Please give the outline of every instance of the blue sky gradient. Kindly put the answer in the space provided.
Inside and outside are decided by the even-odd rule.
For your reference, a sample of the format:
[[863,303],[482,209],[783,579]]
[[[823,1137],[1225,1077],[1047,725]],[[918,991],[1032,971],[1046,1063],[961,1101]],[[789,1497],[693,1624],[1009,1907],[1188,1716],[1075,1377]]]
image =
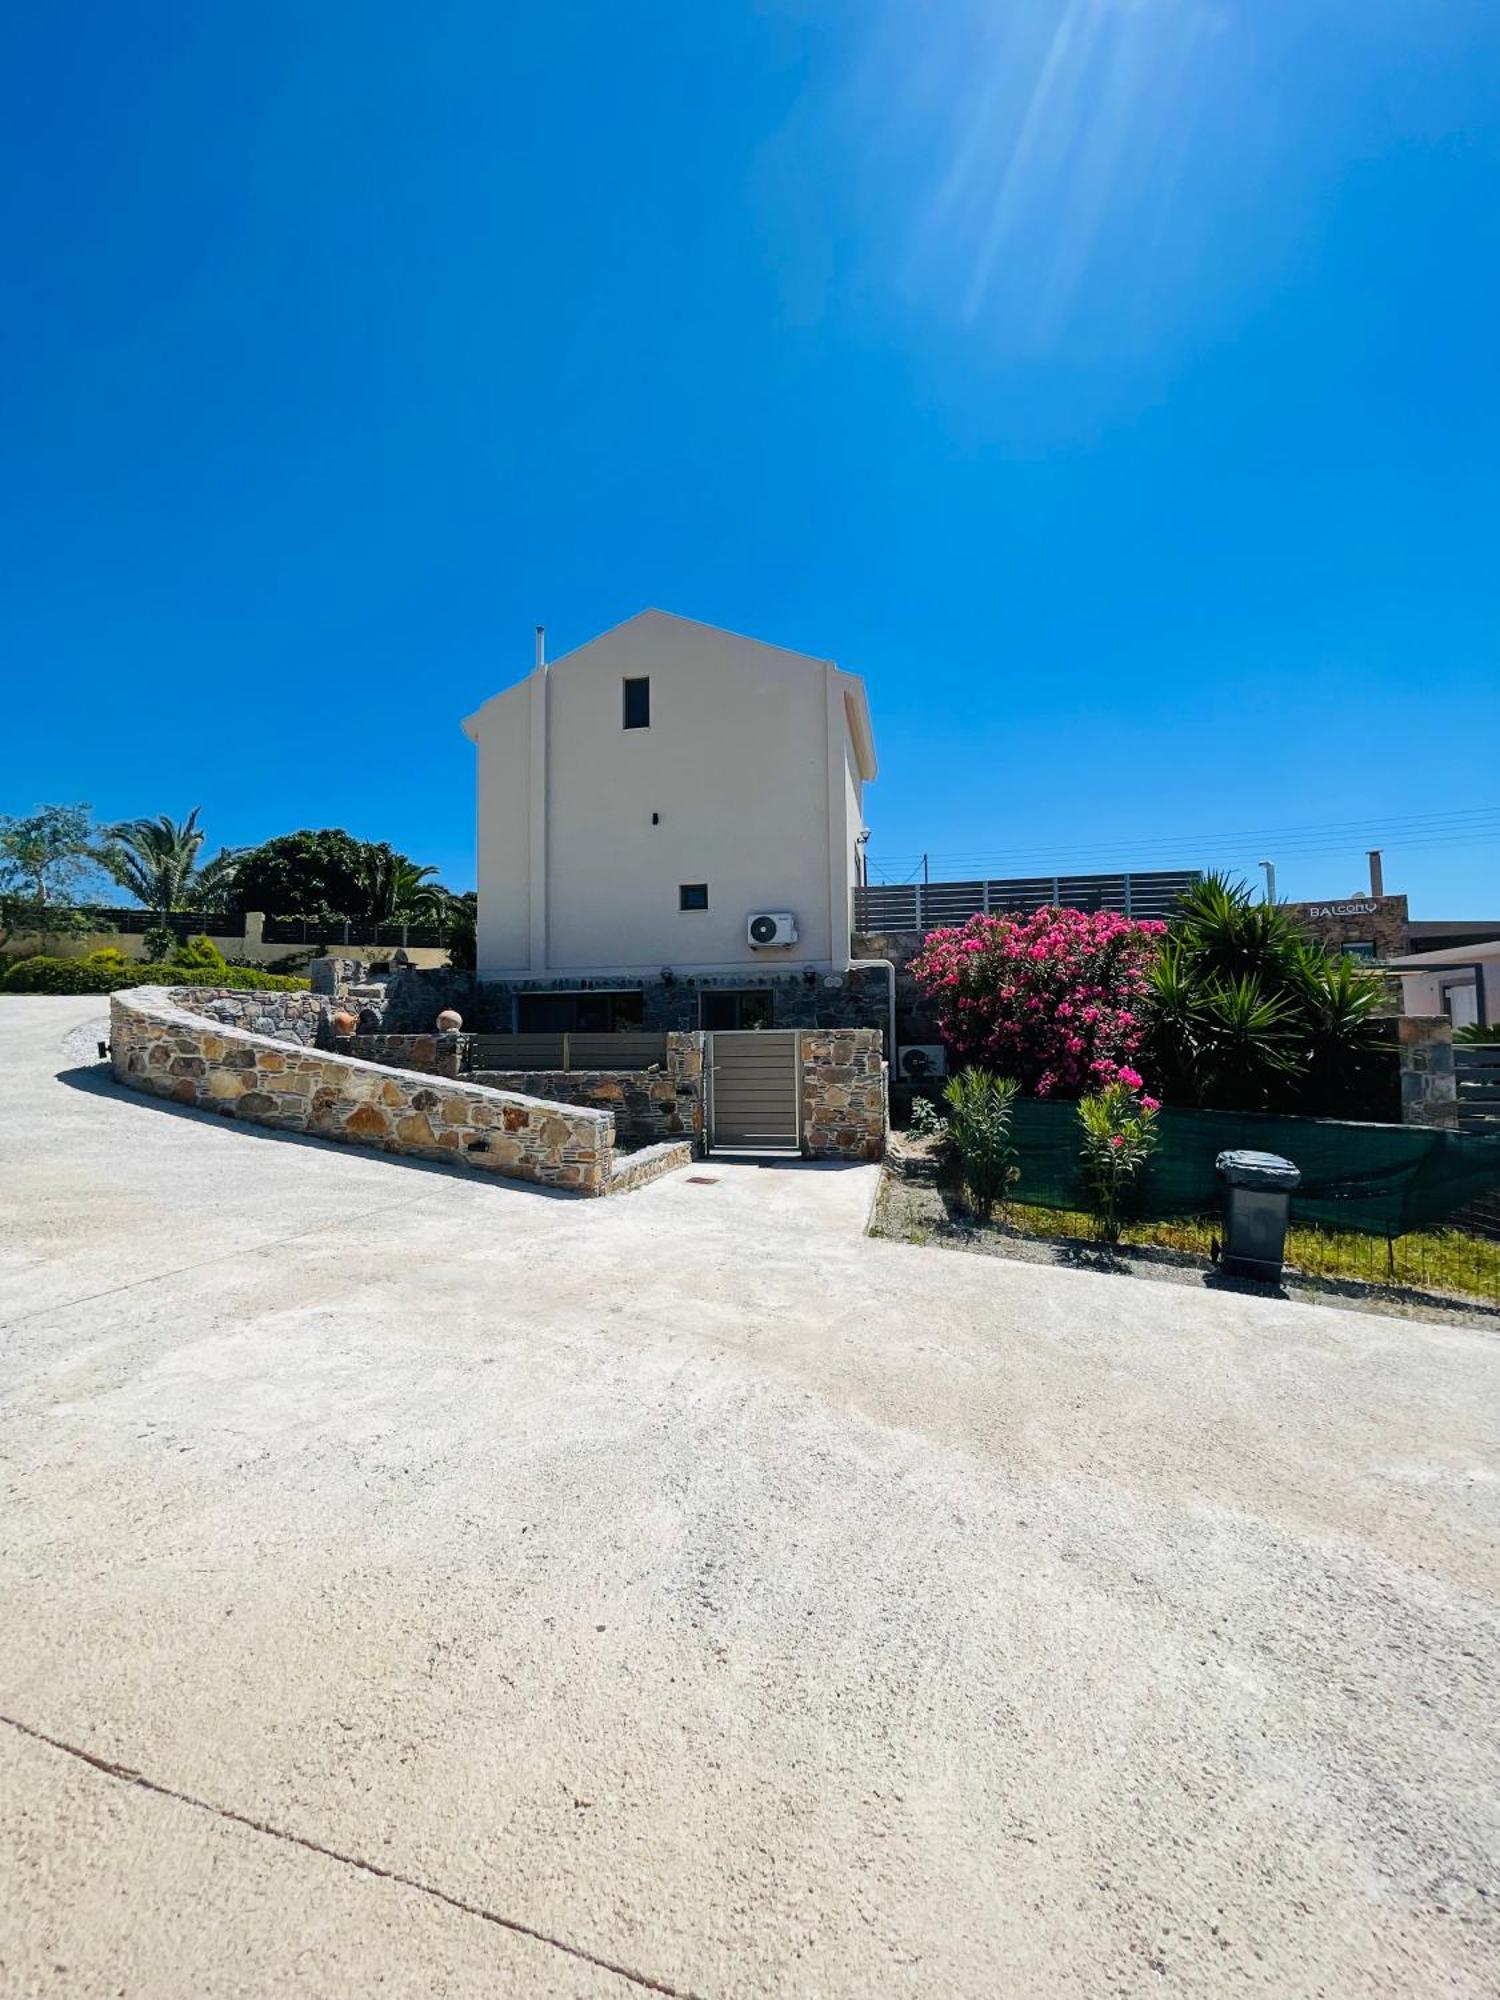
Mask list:
[[883,772],[868,798],[875,872],[940,874],[1278,859],[1284,893],[1341,896],[1360,884],[1371,839],[1421,916],[1500,915],[1500,10],[1487,0],[1068,0],[676,4],[199,6],[167,3],[12,9],[0,82],[0,239],[8,306],[0,321],[0,649],[7,680],[0,809],[85,797],[106,817],[202,806],[213,846],[339,823],[472,881],[473,757],[457,721],[528,667],[538,619],[556,654],[650,604],[835,658],[868,677]]

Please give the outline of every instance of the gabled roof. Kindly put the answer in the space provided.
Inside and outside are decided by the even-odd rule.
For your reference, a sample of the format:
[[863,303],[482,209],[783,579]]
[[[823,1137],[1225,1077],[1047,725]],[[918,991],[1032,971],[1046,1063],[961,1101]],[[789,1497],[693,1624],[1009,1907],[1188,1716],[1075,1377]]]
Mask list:
[[[646,608],[547,663],[549,672],[565,665],[570,659],[622,631],[647,621],[694,629],[720,637],[730,637],[802,660],[821,669],[833,666],[843,690],[850,729],[861,778],[867,782],[875,778],[877,770],[868,704],[862,678],[836,667],[836,663],[725,628],[655,608]],[[498,703],[527,683],[531,677],[530,672],[482,704],[480,708],[462,721],[461,727],[471,740],[477,741],[482,718]]]

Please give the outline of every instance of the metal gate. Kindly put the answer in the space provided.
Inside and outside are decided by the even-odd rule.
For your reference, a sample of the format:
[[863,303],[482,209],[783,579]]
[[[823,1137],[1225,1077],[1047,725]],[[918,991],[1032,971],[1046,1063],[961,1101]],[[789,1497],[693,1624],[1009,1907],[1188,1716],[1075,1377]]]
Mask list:
[[716,1031],[706,1039],[708,1140],[712,1149],[788,1153],[801,1151],[801,1082],[800,1033],[794,1030]]

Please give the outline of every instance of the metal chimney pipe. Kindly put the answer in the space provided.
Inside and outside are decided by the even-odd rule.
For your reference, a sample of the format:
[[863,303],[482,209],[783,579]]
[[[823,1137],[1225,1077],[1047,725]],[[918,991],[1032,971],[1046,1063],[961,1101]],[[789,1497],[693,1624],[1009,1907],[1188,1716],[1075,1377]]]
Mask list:
[[1368,850],[1370,896],[1378,899],[1384,896],[1382,853],[1380,849]]
[[1258,864],[1265,872],[1265,893],[1264,900],[1269,905],[1276,905],[1276,868],[1273,861],[1262,859]]
[[540,669],[546,665],[545,644],[545,626],[538,624],[535,629],[535,668]]

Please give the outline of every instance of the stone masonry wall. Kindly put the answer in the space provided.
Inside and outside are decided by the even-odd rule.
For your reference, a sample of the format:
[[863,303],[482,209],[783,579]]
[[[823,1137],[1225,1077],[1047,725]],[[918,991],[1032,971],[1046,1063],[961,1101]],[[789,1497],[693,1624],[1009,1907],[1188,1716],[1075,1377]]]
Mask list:
[[[171,990],[190,995],[189,1009],[217,1022],[276,1040],[306,1046],[318,1044],[328,1003],[314,991],[251,991],[197,987]],[[142,992],[162,990],[141,988]]]
[[861,1028],[804,1033],[802,1040],[802,1102],[804,1149],[813,1158],[875,1160],[884,1157],[888,1128],[886,1066],[882,1058],[882,1037],[879,1029]]
[[1447,1016],[1401,1016],[1395,1022],[1400,1068],[1400,1116],[1403,1123],[1458,1130],[1459,1116],[1452,1024]]
[[334,1037],[333,1047],[340,1053],[385,1066],[456,1078],[467,1070],[468,1063],[467,1046],[470,1038],[460,1033],[395,1034],[375,1033]]
[[[541,1183],[594,1196],[610,1192],[614,1126],[608,1112],[573,1107],[385,1067],[230,1025],[207,1010],[225,995],[194,989],[136,988],[111,996],[111,1056],[115,1076],[129,1086],[230,1117]],[[238,995],[244,1003],[311,996]]]
[[636,1071],[557,1071],[535,1072],[476,1070],[471,1080],[502,1090],[529,1089],[556,1102],[593,1106],[613,1113],[617,1138],[628,1143],[648,1143],[678,1137],[700,1140],[704,1130],[703,1034],[672,1034],[667,1037],[666,1061],[663,1067]]

